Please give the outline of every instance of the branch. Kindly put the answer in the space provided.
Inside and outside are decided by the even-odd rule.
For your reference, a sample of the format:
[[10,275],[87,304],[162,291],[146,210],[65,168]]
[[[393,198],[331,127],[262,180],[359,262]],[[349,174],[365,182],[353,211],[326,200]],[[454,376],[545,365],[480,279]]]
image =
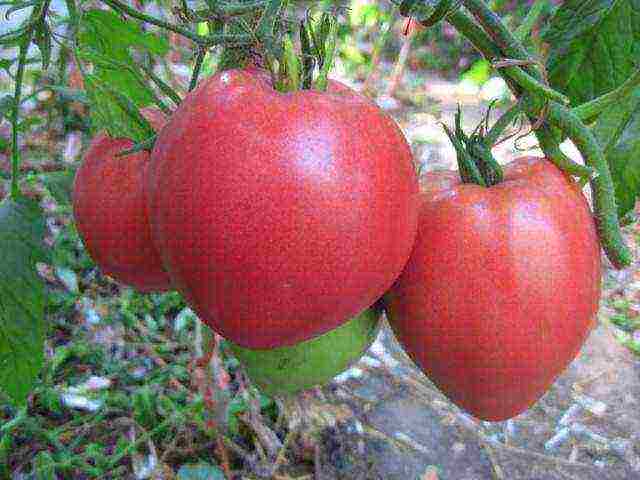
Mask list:
[[182,27],[145,14],[117,0],[102,0],[102,2],[108,5],[112,8],[131,17],[160,27],[178,34],[192,41],[202,47],[209,47],[214,45],[226,43],[247,44],[251,43],[252,39],[251,35],[245,34],[226,34],[202,36]]

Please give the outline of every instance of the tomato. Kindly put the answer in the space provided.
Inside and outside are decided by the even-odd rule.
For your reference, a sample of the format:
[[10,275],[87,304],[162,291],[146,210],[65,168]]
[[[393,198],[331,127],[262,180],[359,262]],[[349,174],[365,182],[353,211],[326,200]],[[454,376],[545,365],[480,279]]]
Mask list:
[[587,202],[576,184],[545,159],[527,157],[516,160],[505,168],[505,181],[490,188],[461,183],[453,172],[432,173],[427,176],[421,198],[418,233],[414,250],[406,268],[385,298],[391,326],[409,355],[434,383],[455,403],[475,416],[487,420],[504,420],[523,412],[539,399],[576,355],[592,327],[599,303],[601,275],[600,248],[594,221]]
[[199,316],[217,333],[244,348],[269,349],[298,343],[334,329],[374,303],[393,283],[409,257],[417,228],[418,185],[409,146],[396,124],[369,100],[335,81],[326,92],[311,90],[281,93],[273,89],[266,74],[253,70],[231,70],[210,77],[186,97],[159,136],[152,154],[156,162],[150,180],[149,208],[154,239],[174,283]]
[[380,311],[370,308],[351,320],[337,328],[316,338],[291,346],[265,350],[246,349],[230,343],[230,347],[232,352],[243,365],[249,377],[266,394],[271,396],[293,395],[317,385],[322,387],[337,375],[359,360],[375,339],[380,327]]
[[[143,292],[171,290],[170,279],[163,267],[160,257],[152,242],[150,226],[148,220],[144,195],[144,181],[151,155],[144,151],[124,156],[116,157],[118,153],[133,147],[134,141],[122,138],[111,138],[104,132],[94,138],[75,177],[73,191],[73,209],[77,228],[89,254],[102,271],[119,281]],[[158,110],[147,109],[142,112],[155,129],[159,130],[167,120]]]

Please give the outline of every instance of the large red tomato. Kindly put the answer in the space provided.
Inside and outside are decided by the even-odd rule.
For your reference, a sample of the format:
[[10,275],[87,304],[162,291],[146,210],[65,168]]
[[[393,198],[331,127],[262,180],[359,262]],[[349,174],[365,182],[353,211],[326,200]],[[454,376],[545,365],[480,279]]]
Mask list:
[[266,349],[298,343],[332,330],[374,303],[393,283],[409,257],[417,227],[418,186],[410,149],[397,125],[369,100],[335,81],[327,92],[308,90],[285,93],[276,92],[265,75],[256,71],[230,70],[207,79],[185,99],[158,138],[152,155],[156,163],[150,178],[150,216],[156,243],[175,285],[205,322],[229,340],[245,348]]
[[[162,265],[159,255],[153,244],[144,199],[144,180],[151,156],[145,151],[118,157],[118,153],[133,147],[134,143],[129,139],[109,137],[106,133],[101,133],[94,138],[75,177],[73,193],[73,208],[77,228],[90,255],[103,272],[126,284],[144,292],[169,290],[171,286],[170,280]],[[167,119],[159,110],[145,109],[143,113],[157,131],[161,129]]]
[[588,204],[576,184],[545,159],[529,157],[518,159],[505,168],[505,182],[489,188],[460,183],[454,172],[430,173],[426,179],[420,208],[418,234],[414,251],[404,271],[386,297],[391,325],[408,354],[452,401],[475,416],[488,420],[503,420],[519,414],[537,401],[576,355],[588,334],[598,307],[601,281],[600,250],[596,229]]

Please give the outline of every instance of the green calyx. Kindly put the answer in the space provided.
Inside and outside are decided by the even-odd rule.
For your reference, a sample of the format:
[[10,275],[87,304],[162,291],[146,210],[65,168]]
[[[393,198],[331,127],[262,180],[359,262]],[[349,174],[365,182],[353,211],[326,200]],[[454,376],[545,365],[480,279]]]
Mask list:
[[309,16],[300,22],[299,32],[300,46],[300,55],[296,53],[292,38],[288,34],[283,37],[281,53],[275,57],[268,59],[267,64],[272,74],[276,90],[286,92],[304,89],[326,90],[328,85],[328,75],[333,65],[337,49],[337,40],[338,26],[337,19],[331,14],[323,12],[317,20]]
[[462,129],[461,122],[461,111],[459,105],[455,118],[455,132],[452,132],[449,128],[444,125],[443,126],[457,153],[457,161],[461,178],[464,183],[473,183],[485,187],[489,187],[502,182],[504,177],[502,168],[494,158],[491,151],[491,146],[486,139],[485,132],[487,129],[485,124],[488,122],[488,113],[484,122],[479,125],[471,136],[467,136]]
[[266,350],[257,350],[244,348],[229,342],[230,349],[244,367],[248,376],[266,394],[272,396],[285,396],[292,395],[317,385],[324,385],[359,359],[375,339],[380,325],[380,311],[371,307],[338,328],[313,339],[292,346]]

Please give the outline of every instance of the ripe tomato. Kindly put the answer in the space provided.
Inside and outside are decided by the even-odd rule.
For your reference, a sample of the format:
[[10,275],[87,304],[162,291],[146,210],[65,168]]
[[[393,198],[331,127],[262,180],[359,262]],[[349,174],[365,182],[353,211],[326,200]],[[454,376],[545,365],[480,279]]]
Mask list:
[[274,90],[265,74],[255,70],[230,70],[209,78],[187,96],[159,136],[152,155],[156,162],[150,180],[149,208],[154,239],[174,283],[203,320],[222,336],[245,348],[269,349],[298,343],[334,329],[375,302],[392,284],[409,257],[417,226],[418,185],[409,146],[396,124],[368,99],[334,81],[327,92],[305,90],[282,94]]
[[403,273],[385,297],[391,325],[401,343],[415,362],[453,402],[479,418],[497,421],[516,416],[537,401],[576,355],[587,336],[598,308],[601,278],[600,249],[595,224],[587,203],[577,185],[546,159],[529,157],[516,160],[505,168],[505,182],[489,188],[461,183],[453,172],[433,173],[427,176],[421,202],[418,233],[413,253]]
[[[90,255],[103,272],[124,283],[144,292],[169,290],[171,286],[170,280],[162,265],[159,255],[152,242],[144,198],[144,179],[150,160],[149,153],[143,151],[129,155],[117,157],[118,153],[133,147],[134,143],[129,139],[109,137],[106,133],[101,133],[94,138],[75,177],[73,192],[73,208],[77,228]],[[147,109],[142,112],[156,130],[161,129],[167,119],[159,110]]]

